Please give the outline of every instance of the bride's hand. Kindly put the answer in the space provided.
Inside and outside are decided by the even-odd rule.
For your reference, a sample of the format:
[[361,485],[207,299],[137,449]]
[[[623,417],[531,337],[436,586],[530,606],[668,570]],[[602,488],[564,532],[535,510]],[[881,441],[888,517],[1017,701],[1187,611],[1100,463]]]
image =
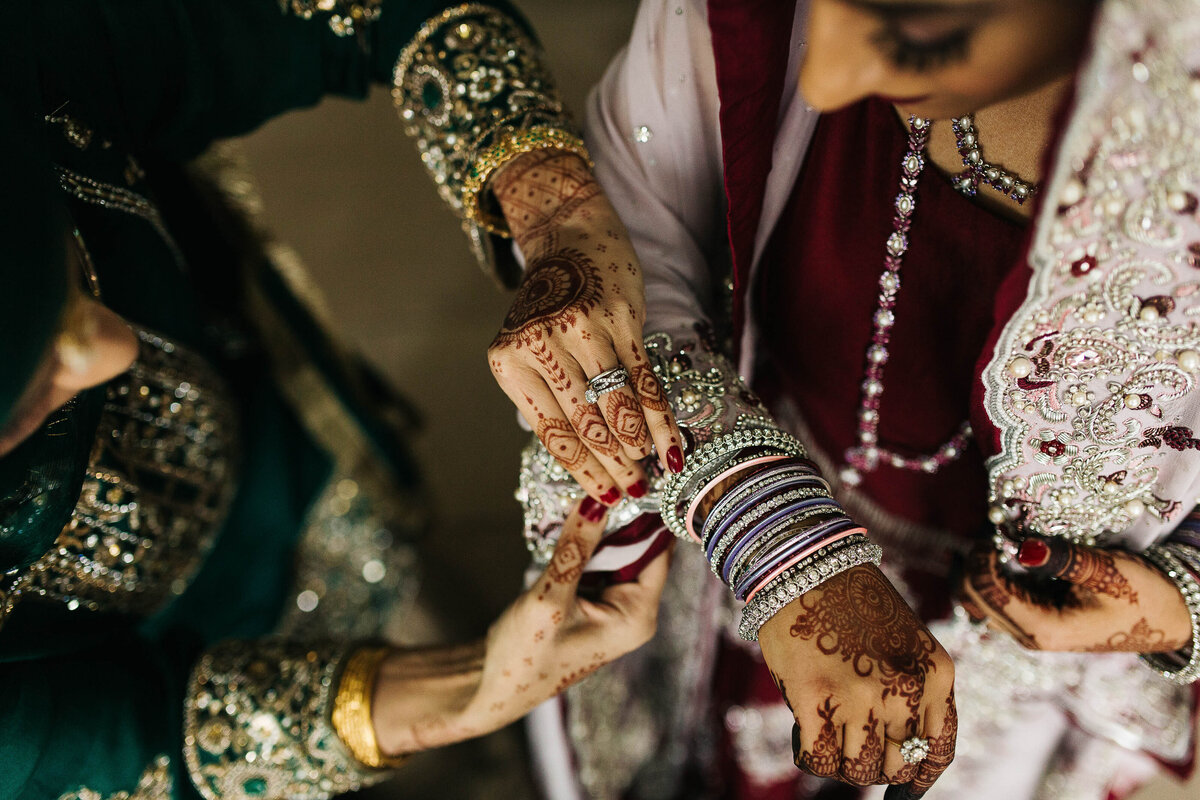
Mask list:
[[[527,264],[524,278],[502,327],[489,349],[489,363],[496,379],[548,450],[593,498],[612,506],[624,492],[638,498],[647,492],[646,475],[638,462],[656,449],[664,469],[682,470],[682,439],[664,392],[652,369],[641,338],[645,307],[641,269],[626,231],[585,162],[576,155],[546,149],[519,157],[492,178],[491,186]],[[603,394],[595,405],[584,399],[589,379],[621,366],[629,373],[628,386]]]
[[609,586],[594,601],[578,597],[577,590],[583,569],[599,541],[604,528],[605,508],[588,497],[566,520],[552,560],[543,575],[505,611],[491,627],[485,641],[461,647],[397,652],[382,665],[376,690],[375,721],[380,748],[388,754],[410,753],[489,733],[519,719],[544,700],[554,696],[603,665],[641,646],[654,635],[659,601],[668,571],[669,553],[664,553],[648,564],[635,581]]
[[[877,568],[867,564],[837,575],[793,601],[769,620],[759,632],[759,644],[775,682],[794,715],[793,750],[797,766],[813,775],[841,780],[854,785],[895,784],[888,796],[919,797],[933,784],[954,758],[958,718],[954,701],[954,668],[950,657]],[[919,763],[906,763],[900,745],[914,736],[928,740],[928,755]]]
[[1191,619],[1179,589],[1162,572],[1134,553],[1088,547],[1062,539],[1046,540],[1031,537],[1023,543],[1018,559],[1029,576],[1054,593],[1053,600],[1028,581],[1015,576],[1000,564],[997,551],[989,545],[972,553],[962,588],[962,604],[974,617],[987,619],[991,625],[1008,633],[1027,648],[1052,651],[1129,652],[1147,653],[1179,650],[1191,643]]

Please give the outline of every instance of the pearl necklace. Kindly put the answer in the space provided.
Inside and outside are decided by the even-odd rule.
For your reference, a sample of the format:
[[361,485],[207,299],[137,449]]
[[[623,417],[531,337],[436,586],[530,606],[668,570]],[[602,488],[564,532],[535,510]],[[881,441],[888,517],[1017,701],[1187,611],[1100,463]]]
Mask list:
[[909,117],[908,147],[901,164],[900,192],[896,198],[893,231],[887,239],[885,265],[879,280],[878,306],[873,318],[873,335],[866,351],[866,367],[858,416],[857,446],[846,449],[843,457],[846,465],[839,474],[842,481],[851,486],[860,485],[864,472],[871,472],[884,462],[900,469],[933,473],[957,458],[964,449],[971,435],[970,424],[964,421],[955,435],[932,455],[909,457],[880,446],[878,441],[879,407],[884,388],[881,375],[889,357],[888,345],[895,320],[895,309],[900,283],[900,271],[908,245],[908,235],[916,206],[915,191],[926,162],[925,152],[928,142],[931,123],[926,119]]
[[1021,205],[1037,193],[1037,187],[1022,180],[1018,177],[987,161],[983,157],[971,114],[951,120],[956,139],[957,149],[967,170],[954,177],[954,185],[960,192],[969,197],[976,196],[980,183],[987,185]]

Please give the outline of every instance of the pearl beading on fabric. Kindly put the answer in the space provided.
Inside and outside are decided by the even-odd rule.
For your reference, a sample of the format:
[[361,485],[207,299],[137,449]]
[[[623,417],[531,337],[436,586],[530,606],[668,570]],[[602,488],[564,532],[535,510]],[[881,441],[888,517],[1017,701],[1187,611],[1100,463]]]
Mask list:
[[863,473],[873,471],[882,463],[901,469],[933,473],[961,456],[972,434],[969,423],[964,422],[953,437],[931,455],[906,456],[879,445],[879,410],[884,389],[883,370],[888,361],[891,331],[895,323],[895,310],[901,282],[900,271],[909,245],[908,236],[916,206],[915,192],[926,163],[925,153],[931,124],[928,120],[914,117],[909,120],[908,147],[901,164],[900,194],[896,197],[893,230],[887,240],[884,272],[880,276],[877,309],[873,317],[873,334],[866,352],[866,367],[858,416],[857,446],[847,449],[843,457],[847,465],[840,473],[841,480],[852,487],[861,484]]

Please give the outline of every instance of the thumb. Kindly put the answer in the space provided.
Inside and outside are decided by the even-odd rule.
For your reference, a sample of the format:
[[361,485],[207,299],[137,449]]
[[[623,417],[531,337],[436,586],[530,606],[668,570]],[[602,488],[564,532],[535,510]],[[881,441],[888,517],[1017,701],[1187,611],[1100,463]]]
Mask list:
[[1132,590],[1118,560],[1108,551],[1075,543],[1066,539],[1056,539],[1052,541],[1039,537],[1030,537],[1023,541],[1017,555],[1018,562],[1032,575],[1060,579],[1096,593],[1118,598],[1129,596]]
[[556,595],[556,599],[561,600],[568,596],[573,596],[586,565],[603,535],[607,508],[586,495],[565,519],[555,550],[543,576],[545,584],[544,595]]

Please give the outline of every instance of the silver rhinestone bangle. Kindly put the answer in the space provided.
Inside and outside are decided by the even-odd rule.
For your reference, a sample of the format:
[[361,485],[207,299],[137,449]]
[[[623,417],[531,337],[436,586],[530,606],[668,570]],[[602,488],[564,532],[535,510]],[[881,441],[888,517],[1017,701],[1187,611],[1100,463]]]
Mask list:
[[[726,530],[722,536],[722,541],[715,546],[713,554],[713,562],[719,560],[719,556],[728,548],[730,543],[751,524],[773,510],[792,501],[820,497],[829,497],[822,490],[813,488],[803,488],[790,490],[771,497],[749,509]],[[721,521],[717,519],[714,523],[714,535]],[[708,539],[702,536],[702,540],[707,550]],[[709,521],[706,520],[706,529]]]
[[757,641],[759,631],[765,623],[792,601],[833,577],[855,567],[868,563],[879,564],[882,558],[882,549],[860,534],[844,540],[852,543],[840,548],[833,546],[830,552],[820,551],[812,558],[786,571],[757,593],[744,609],[739,627],[739,636],[748,641]]
[[[785,471],[765,476],[755,476],[754,480],[745,480],[732,487],[717,502],[707,516],[703,525],[702,541],[707,545],[710,532],[715,532],[726,518],[733,513],[757,492],[762,492],[781,484],[804,483],[805,479],[811,482],[812,478],[817,477],[810,467],[803,467],[798,464],[793,464]],[[812,489],[818,492],[822,489]]]
[[774,428],[756,428],[735,431],[708,442],[688,456],[684,469],[681,473],[668,475],[662,490],[661,516],[665,524],[677,537],[685,539],[690,538],[683,515],[679,513],[678,508],[684,487],[711,469],[712,463],[732,453],[749,448],[761,448],[773,450],[782,455],[793,457],[801,457],[805,454],[802,445],[791,435]]
[[1192,627],[1192,636],[1190,654],[1186,663],[1182,666],[1162,654],[1153,653],[1140,655],[1143,662],[1163,677],[1175,684],[1188,685],[1200,678],[1200,584],[1178,557],[1164,545],[1152,545],[1143,554],[1146,560],[1163,572],[1180,590],[1188,610]]
[[[799,511],[776,523],[762,532],[759,538],[765,543],[763,547],[749,546],[739,554],[736,561],[731,564],[728,571],[731,589],[736,582],[735,576],[740,575],[750,558],[754,557],[756,561],[763,557],[768,557],[770,553],[777,552],[781,544],[794,538],[805,535],[818,525],[804,525],[807,521],[816,518],[829,517],[842,512],[831,501],[829,505]],[[714,552],[713,564],[721,564],[720,560]],[[796,528],[803,525],[801,529]]]

